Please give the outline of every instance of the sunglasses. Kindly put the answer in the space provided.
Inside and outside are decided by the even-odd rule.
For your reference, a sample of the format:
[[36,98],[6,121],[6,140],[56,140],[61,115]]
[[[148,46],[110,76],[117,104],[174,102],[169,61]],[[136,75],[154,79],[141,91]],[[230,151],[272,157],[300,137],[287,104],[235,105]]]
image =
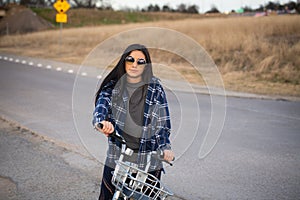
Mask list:
[[[134,58],[131,56],[127,56],[125,59],[126,62],[132,64],[135,62],[135,58]],[[145,65],[146,64],[146,60],[141,58],[140,58],[138,59],[137,60],[137,65]]]

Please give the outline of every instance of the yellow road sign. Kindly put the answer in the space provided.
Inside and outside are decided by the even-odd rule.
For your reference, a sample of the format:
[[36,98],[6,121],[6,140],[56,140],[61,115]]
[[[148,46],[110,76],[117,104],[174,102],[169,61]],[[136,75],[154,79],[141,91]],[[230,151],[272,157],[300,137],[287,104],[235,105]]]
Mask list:
[[55,4],[54,2],[54,5],[53,5],[55,9],[56,9],[58,13],[63,13],[67,12],[68,9],[69,11],[70,5],[66,0],[57,0]]
[[56,15],[56,22],[61,23],[67,23],[67,14],[63,13],[59,13],[57,14]]

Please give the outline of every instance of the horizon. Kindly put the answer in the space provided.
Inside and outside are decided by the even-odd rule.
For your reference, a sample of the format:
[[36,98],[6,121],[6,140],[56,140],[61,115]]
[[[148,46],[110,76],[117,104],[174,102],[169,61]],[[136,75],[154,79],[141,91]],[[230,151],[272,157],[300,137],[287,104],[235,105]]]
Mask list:
[[[109,1],[109,2],[114,10],[120,10],[128,8],[133,9],[141,9],[145,8],[151,4],[153,5],[157,5],[161,8],[162,6],[167,5],[171,8],[176,9],[180,4],[184,4],[188,6],[192,5],[196,5],[199,9],[199,13],[204,13],[210,10],[213,6],[217,8],[220,12],[228,12],[233,10],[237,10],[243,7],[250,7],[251,9],[255,9],[260,7],[262,5],[267,5],[270,1],[268,0],[232,0],[228,2],[221,0],[202,0],[200,3],[199,0],[185,0],[187,1],[179,0],[153,0],[150,2],[146,0],[132,0],[128,1],[120,0],[111,0],[113,1]],[[277,1],[272,1],[271,2],[283,4],[290,2],[292,0],[275,0]]]

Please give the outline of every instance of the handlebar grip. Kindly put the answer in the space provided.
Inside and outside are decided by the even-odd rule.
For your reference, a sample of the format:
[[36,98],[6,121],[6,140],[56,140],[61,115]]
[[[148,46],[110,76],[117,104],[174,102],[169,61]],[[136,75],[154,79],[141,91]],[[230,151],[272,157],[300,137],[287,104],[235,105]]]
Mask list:
[[103,124],[101,123],[97,123],[96,126],[101,129],[103,128]]
[[[156,154],[157,159],[167,163],[171,166],[173,166],[173,163],[170,162],[165,160],[164,157],[164,152],[163,151],[159,149],[159,150],[156,151],[157,155]],[[172,162],[175,161],[175,157],[174,155]]]

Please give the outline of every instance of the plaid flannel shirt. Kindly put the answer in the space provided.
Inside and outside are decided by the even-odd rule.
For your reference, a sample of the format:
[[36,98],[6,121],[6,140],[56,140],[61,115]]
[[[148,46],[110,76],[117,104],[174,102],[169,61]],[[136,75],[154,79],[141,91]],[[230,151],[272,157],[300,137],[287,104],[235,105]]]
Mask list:
[[[169,137],[171,129],[170,117],[166,95],[160,82],[157,78],[153,77],[147,88],[146,98],[144,108],[143,121],[142,136],[140,139],[140,146],[138,154],[138,164],[140,168],[144,168],[146,164],[146,154],[152,151],[159,149],[163,150],[171,148]],[[104,120],[112,122],[116,130],[121,135],[125,125],[127,101],[129,100],[127,92],[123,92],[122,97],[122,101],[118,103],[112,101],[114,97],[120,94],[120,88],[111,86],[115,85],[115,81],[110,81],[101,91],[94,110],[93,117],[93,124],[94,126]],[[120,143],[109,137],[108,141],[109,145],[106,162],[109,166],[115,166],[115,160],[118,160],[121,152]],[[155,160],[151,162],[150,170],[154,170],[162,167],[161,161]]]

